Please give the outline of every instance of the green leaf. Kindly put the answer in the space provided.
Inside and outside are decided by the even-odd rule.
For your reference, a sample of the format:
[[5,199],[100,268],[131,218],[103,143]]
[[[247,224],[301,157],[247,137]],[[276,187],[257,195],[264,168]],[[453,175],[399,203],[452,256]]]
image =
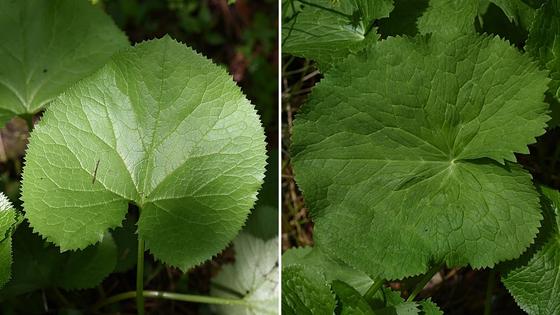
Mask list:
[[91,74],[106,63],[113,53],[129,46],[126,36],[100,8],[85,0],[69,0],[41,1],[27,0],[15,1],[1,0],[0,5],[0,87],[0,126],[4,126],[14,115],[31,114],[38,112],[70,86],[85,77]]
[[429,4],[429,0],[394,0],[394,9],[390,14],[389,18],[385,18],[378,21],[379,31],[384,37],[402,35],[408,35],[413,36],[419,33],[417,22],[418,18],[423,15]]
[[[383,36],[408,35],[414,36],[418,33],[424,34],[434,32],[454,30],[465,31],[474,31],[475,21],[478,15],[485,12],[491,1],[471,0],[452,1],[440,0],[397,0],[395,3],[395,9],[391,14],[389,18],[380,20],[378,24]],[[532,24],[535,14],[535,9],[519,0],[492,0],[491,2],[497,5],[506,16],[511,21],[527,30]]]
[[341,306],[341,310],[340,314],[374,315],[374,312],[358,291],[357,291],[351,286],[339,280],[334,280],[331,284],[332,289],[335,293]]
[[297,264],[315,266],[321,269],[324,274],[327,281],[340,280],[348,284],[358,291],[361,295],[365,294],[370,287],[375,283],[367,274],[352,267],[337,257],[322,244],[322,240],[316,235],[314,235],[314,248],[307,247],[302,249],[298,248],[288,250],[283,254],[282,259],[283,265]]
[[114,272],[125,272],[133,268],[137,264],[138,248],[138,241],[136,233],[136,226],[133,221],[128,218],[122,222],[122,227],[118,227],[111,233],[117,246],[117,262]]
[[237,298],[242,295],[248,306],[238,306],[216,305],[219,314],[255,314],[278,314],[279,294],[280,289],[279,282],[278,257],[278,237],[265,241],[246,233],[241,233],[234,241],[234,245],[236,261],[234,265],[226,265],[212,281],[213,286],[211,292],[212,296],[227,298]]
[[480,0],[460,0],[456,1],[440,0],[428,0],[429,4],[425,11],[418,19],[417,23],[420,34],[452,30],[465,31],[474,31],[474,22],[477,15]]
[[519,306],[529,314],[552,314],[557,313],[560,306],[560,269],[560,193],[556,190],[543,186],[538,186],[541,193],[541,203],[544,217],[541,228],[534,245],[518,259],[500,264],[500,271],[502,275],[502,281]]
[[392,306],[387,307],[379,310],[375,310],[375,315],[415,315],[419,314],[420,311],[416,302],[403,302],[403,303]]
[[492,266],[497,262],[518,257],[532,242],[538,230],[541,217],[537,193],[531,182],[531,176],[518,165],[507,161],[515,161],[514,152],[529,153],[526,145],[545,132],[547,105],[542,102],[548,81],[546,74],[528,57],[498,38],[474,34],[441,33],[429,36],[390,38],[368,48],[363,55],[348,58],[338,69],[333,69],[315,88],[294,122],[292,152],[294,171],[315,224],[315,232],[332,252],[350,265],[375,277],[395,279],[427,272],[430,265],[445,263],[452,268],[470,264],[473,268]]
[[535,15],[536,10],[527,4],[520,0],[491,0],[491,2],[495,4],[503,10],[506,15],[509,19],[511,21],[527,30],[531,29]]
[[279,180],[278,176],[279,172],[278,165],[278,149],[272,149],[267,153],[269,154],[268,161],[266,168],[265,176],[263,185],[257,197],[257,202],[254,209],[249,216],[245,226],[243,230],[255,236],[261,238],[264,240],[268,240],[278,236],[279,221],[278,216],[278,206],[279,202],[278,191],[278,186]]
[[12,235],[15,229],[20,222],[20,221],[16,216],[16,211],[6,196],[0,191],[0,288],[11,278],[12,252]]
[[67,252],[68,258],[61,266],[60,272],[56,275],[56,285],[66,290],[72,290],[83,289],[93,287],[98,284],[101,280],[107,276],[115,269],[116,263],[117,248],[110,233],[107,233],[101,242],[94,246],[90,246],[84,249],[73,252]]
[[106,235],[102,242],[81,251],[60,253],[60,249],[51,243],[46,242],[39,236],[33,233],[26,220],[17,230],[13,237],[13,277],[0,292],[2,298],[11,297],[41,289],[56,286],[69,290],[88,288],[94,287],[113,271],[116,263],[116,247],[110,235]]
[[33,229],[65,250],[82,248],[101,240],[105,231],[121,225],[131,202],[141,209],[137,233],[156,258],[185,270],[206,260],[224,248],[241,228],[256,198],[257,191],[262,183],[266,156],[263,129],[254,108],[225,71],[191,49],[166,36],[162,39],[148,41],[114,55],[102,69],[75,85],[58,98],[47,111],[31,137],[23,174],[22,198],[27,217]]
[[550,103],[552,112],[551,115],[553,119],[550,123],[551,128],[560,124],[560,5],[557,1],[549,0],[537,11],[534,23],[530,30],[528,39],[525,46],[526,51],[538,61],[542,68],[550,71],[550,76],[552,79],[549,84],[549,89],[546,100]]
[[300,265],[290,265],[282,268],[282,314],[315,315],[332,314],[336,307],[335,297],[332,292],[324,276],[317,267]]
[[331,282],[332,290],[335,292],[341,305],[342,309],[340,313],[342,315],[350,314],[363,315],[374,315],[374,312],[358,291],[348,284],[339,280],[335,280]]
[[380,37],[376,32],[377,28],[372,25],[376,19],[387,17],[393,8],[392,0],[373,1],[365,0],[349,0],[332,3],[327,0],[309,0],[300,2],[306,5],[300,13],[282,26],[282,51],[317,61],[320,72],[325,72],[339,63],[350,54],[358,52],[368,45],[377,41]]
[[426,300],[422,300],[417,302],[420,306],[420,314],[425,315],[442,315],[444,314],[436,304],[431,301],[431,297]]

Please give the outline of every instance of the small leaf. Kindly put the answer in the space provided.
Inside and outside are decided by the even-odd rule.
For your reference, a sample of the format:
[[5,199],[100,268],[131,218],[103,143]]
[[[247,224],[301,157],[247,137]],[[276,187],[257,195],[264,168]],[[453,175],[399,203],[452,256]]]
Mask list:
[[420,311],[416,302],[405,302],[398,304],[381,309],[377,310],[375,310],[375,315],[415,315],[420,314]]
[[335,292],[341,305],[342,309],[340,315],[348,315],[352,314],[361,315],[374,315],[373,311],[366,301],[363,298],[361,294],[348,284],[339,280],[335,280],[331,282],[332,290]]
[[16,211],[6,196],[0,191],[0,288],[11,278],[12,254],[12,235],[15,229],[20,222],[20,219],[16,218]]
[[431,301],[431,297],[426,300],[422,300],[417,302],[420,306],[420,314],[423,315],[442,315],[444,314],[436,304]]
[[490,1],[500,7],[509,19],[511,21],[527,30],[531,28],[533,21],[535,17],[536,10],[531,7],[527,4],[520,0],[492,0]]
[[546,101],[550,103],[552,112],[551,115],[553,119],[549,124],[553,127],[560,124],[560,5],[557,1],[549,0],[538,10],[533,25],[530,30],[525,49],[532,56],[539,61],[541,68],[549,70],[552,79],[549,84]]
[[0,1],[0,61],[0,126],[4,126],[14,115],[37,113],[71,85],[91,74],[106,63],[113,53],[129,46],[126,36],[100,8],[85,0],[67,0],[45,1],[26,0],[8,1]]
[[530,314],[556,314],[560,308],[560,271],[560,193],[556,190],[540,185],[538,187],[541,193],[541,203],[544,217],[541,228],[534,245],[518,259],[500,264],[500,271],[502,275],[502,281],[517,303],[523,310]]
[[388,16],[393,8],[391,0],[374,1],[364,0],[347,0],[332,4],[325,0],[310,0],[305,2],[299,1],[306,5],[300,13],[282,26],[282,51],[312,60],[317,61],[320,71],[325,72],[340,62],[351,53],[357,53],[365,47],[377,41],[379,37],[373,24],[376,19]]
[[254,108],[225,71],[191,49],[166,36],[162,39],[145,42],[115,54],[104,67],[68,90],[51,105],[31,136],[23,173],[22,198],[27,217],[33,229],[65,250],[82,248],[101,240],[106,230],[120,226],[131,202],[141,209],[137,233],[156,258],[185,270],[210,258],[224,248],[236,235],[245,221],[263,181],[264,167],[266,163],[264,132]]
[[234,245],[236,261],[234,265],[226,265],[214,279],[211,295],[226,298],[236,298],[241,295],[246,302],[248,306],[236,306],[216,305],[219,314],[255,314],[278,314],[279,293],[280,289],[278,263],[278,237],[265,241],[246,233],[241,233],[234,241]]
[[350,285],[362,295],[366,293],[368,289],[372,286],[374,282],[367,274],[352,267],[337,257],[323,245],[320,237],[314,234],[314,247],[298,248],[291,249],[285,252],[282,257],[283,266],[287,266],[291,264],[297,264],[315,266],[321,269],[324,274],[327,281],[340,280]]
[[4,298],[11,297],[41,289],[56,286],[69,290],[91,288],[99,283],[113,271],[116,261],[116,247],[110,235],[104,238],[104,242],[89,247],[82,251],[60,253],[60,249],[51,243],[46,242],[29,228],[26,220],[18,228],[13,237],[13,277],[0,292],[0,297]]
[[310,314],[315,315],[332,314],[336,307],[335,297],[325,278],[317,267],[300,265],[293,265],[282,268],[282,314]]
[[64,253],[69,256],[66,261],[59,266],[60,270],[56,277],[56,285],[66,290],[73,290],[89,288],[93,287],[112,272],[116,266],[117,248],[110,233],[107,233],[101,242],[97,244],[78,251]]
[[445,263],[451,267],[470,265],[475,268],[491,266],[501,261],[518,257],[532,242],[540,225],[541,216],[536,192],[529,174],[516,164],[514,152],[528,153],[527,145],[545,132],[547,107],[543,100],[549,78],[530,58],[496,37],[475,34],[439,33],[428,36],[390,38],[367,48],[362,55],[349,57],[316,86],[294,121],[292,144],[292,160],[297,181],[303,192],[318,235],[326,247],[351,266],[375,277],[394,279],[425,273],[431,264]]
[[136,233],[136,225],[129,219],[125,219],[123,223],[122,227],[118,227],[111,233],[116,244],[117,248],[117,264],[114,271],[117,272],[126,272],[135,266],[137,262],[138,248],[138,241]]
[[458,1],[438,0],[428,0],[429,4],[425,11],[418,19],[417,23],[420,34],[425,34],[435,32],[454,30],[461,31],[474,31],[474,22],[477,15],[480,0],[462,0]]

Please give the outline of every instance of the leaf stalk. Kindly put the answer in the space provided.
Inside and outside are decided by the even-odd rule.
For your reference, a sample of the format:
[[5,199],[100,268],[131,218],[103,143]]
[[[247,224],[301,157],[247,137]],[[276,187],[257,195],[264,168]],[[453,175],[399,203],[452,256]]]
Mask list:
[[433,267],[430,270],[423,278],[415,289],[407,299],[407,302],[410,302],[414,300],[414,299],[420,292],[423,288],[433,277],[436,273],[444,267],[444,264],[440,264]]
[[138,238],[138,248],[137,269],[137,273],[136,294],[138,315],[144,315],[144,300],[143,283],[144,261],[144,242],[142,238]]
[[[229,305],[244,306],[248,306],[248,303],[242,299],[232,299],[204,296],[183,294],[159,291],[142,291],[142,297],[157,298],[180,301],[188,302],[212,304]],[[96,304],[92,309],[92,312],[102,307],[119,301],[136,297],[137,299],[137,291],[131,291],[112,296]]]

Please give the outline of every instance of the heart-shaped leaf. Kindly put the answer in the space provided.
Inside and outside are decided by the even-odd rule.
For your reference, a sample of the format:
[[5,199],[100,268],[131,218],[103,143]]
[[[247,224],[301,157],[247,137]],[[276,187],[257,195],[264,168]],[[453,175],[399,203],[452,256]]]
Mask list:
[[36,113],[71,85],[90,74],[105,64],[114,52],[129,46],[126,36],[100,8],[85,0],[58,0],[48,1],[20,0],[16,1],[2,0],[0,4],[0,83],[0,127],[15,115]]
[[294,122],[292,158],[297,181],[302,190],[315,225],[315,232],[334,254],[352,266],[375,277],[394,279],[425,273],[430,265],[443,263],[455,267],[471,264],[475,268],[491,266],[498,262],[518,257],[532,242],[538,230],[541,217],[537,193],[531,182],[531,176],[518,165],[504,160],[515,161],[514,152],[529,153],[526,145],[545,132],[547,105],[543,100],[549,78],[530,58],[498,38],[485,35],[453,33],[439,33],[431,36],[389,38],[367,48],[363,54],[349,57],[336,69],[332,69],[315,88]]
[[155,257],[185,270],[206,260],[224,248],[240,229],[255,201],[257,192],[262,182],[266,162],[264,132],[254,108],[225,71],[191,49],[166,36],[160,40],[148,41],[114,55],[105,67],[68,90],[53,103],[31,136],[23,178],[22,198],[28,219],[35,230],[65,250],[83,248],[102,239],[104,231],[120,225],[131,202],[141,209],[137,232]]

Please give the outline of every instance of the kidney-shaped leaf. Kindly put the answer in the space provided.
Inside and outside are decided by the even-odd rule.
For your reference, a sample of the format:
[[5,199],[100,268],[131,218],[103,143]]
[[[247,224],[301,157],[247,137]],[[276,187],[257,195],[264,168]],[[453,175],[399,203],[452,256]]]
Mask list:
[[0,78],[0,127],[17,114],[36,113],[71,85],[103,66],[114,52],[129,46],[126,36],[102,10],[85,0],[62,0],[44,1],[26,0],[16,1],[0,0]]
[[371,275],[394,279],[426,272],[431,264],[447,263],[450,267],[470,264],[476,268],[491,266],[500,261],[517,257],[528,247],[537,233],[541,217],[537,193],[532,185],[530,175],[515,164],[504,160],[515,161],[514,152],[528,153],[526,145],[544,132],[547,106],[543,101],[548,79],[532,60],[498,38],[473,34],[444,33],[431,36],[389,38],[368,48],[363,55],[348,58],[317,85],[294,122],[292,152],[296,178],[304,194],[318,234],[326,246],[350,265]]
[[158,258],[174,266],[187,269],[209,258],[225,247],[240,229],[255,201],[257,192],[263,181],[265,158],[264,132],[254,108],[225,71],[194,51],[167,37],[143,43],[114,55],[107,65],[91,76],[75,85],[54,102],[31,137],[24,170],[22,198],[30,225],[39,233],[65,250],[83,248],[100,240],[105,230],[119,226],[125,217],[129,201],[142,209],[137,232],[146,242],[146,246]]

